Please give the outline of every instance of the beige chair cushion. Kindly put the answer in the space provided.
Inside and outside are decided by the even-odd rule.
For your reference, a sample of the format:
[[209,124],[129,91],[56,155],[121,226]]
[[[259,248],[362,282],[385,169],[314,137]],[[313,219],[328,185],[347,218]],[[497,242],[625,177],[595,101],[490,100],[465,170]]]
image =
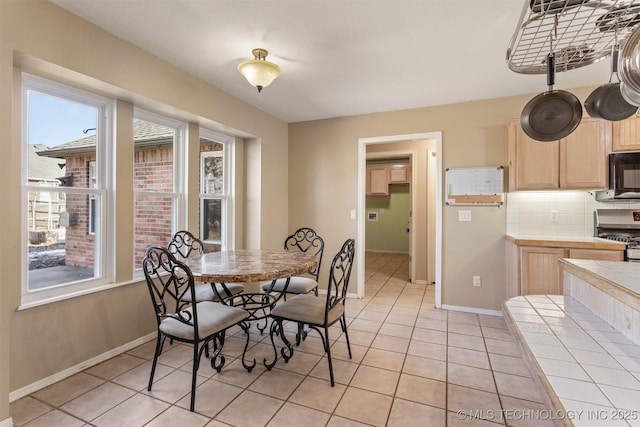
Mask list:
[[[278,305],[270,312],[274,316],[293,321],[317,325],[324,325],[324,318],[326,302],[326,298],[307,294],[298,295]],[[328,318],[328,324],[331,324],[338,320],[344,312],[344,304],[337,304],[330,312]]]
[[[300,294],[305,294],[310,292],[317,286],[317,282],[313,279],[307,277],[299,276],[293,276],[290,280],[289,285],[286,290],[287,293]],[[282,292],[287,279],[278,279],[273,287],[272,291],[277,292]],[[267,282],[262,284],[262,288],[264,292],[267,292],[271,286],[272,282]]]
[[[219,300],[212,288],[210,284],[199,284],[194,287],[197,302],[207,301],[211,301],[215,302]],[[241,284],[233,284],[224,284],[232,295],[228,295],[221,284],[215,284],[217,290],[222,297],[225,298],[229,296],[238,294],[244,291],[244,286]],[[191,302],[191,296],[189,292],[182,297],[183,301]]]
[[[199,337],[203,338],[224,330],[247,318],[249,314],[246,310],[236,307],[229,306],[216,302],[205,301],[196,304],[198,316],[198,323]],[[167,318],[160,323],[159,329],[163,333],[170,336],[191,340],[194,339],[194,327],[172,318]],[[192,307],[184,311],[191,312]]]

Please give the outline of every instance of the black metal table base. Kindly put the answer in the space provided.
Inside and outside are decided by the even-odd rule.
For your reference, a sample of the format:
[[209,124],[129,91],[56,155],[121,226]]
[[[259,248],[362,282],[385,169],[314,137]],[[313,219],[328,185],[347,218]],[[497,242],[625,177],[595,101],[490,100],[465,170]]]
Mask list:
[[[226,297],[221,296],[213,282],[211,287],[222,303],[233,306],[243,308],[249,313],[249,317],[245,320],[247,327],[241,326],[247,336],[247,340],[242,355],[242,364],[249,373],[255,367],[256,363],[255,357],[250,364],[246,363],[245,359],[249,338],[249,331],[251,323],[255,322],[257,328],[262,335],[269,325],[269,320],[272,319],[271,314],[272,309],[280,298],[285,295],[284,291],[288,285],[290,278],[287,278],[283,291],[274,296],[271,292],[277,280],[273,280],[271,286],[263,293],[243,293],[232,295],[224,283],[221,283],[224,292],[226,292]],[[281,349],[282,356],[287,362],[293,353],[293,349],[282,331],[282,322],[272,321],[270,332],[271,332],[271,339],[275,354],[274,360],[269,364],[265,357],[263,361],[265,367],[269,370],[274,366],[277,360],[277,349],[273,337],[274,324],[279,323],[280,335],[287,346],[289,350],[289,355],[285,357],[285,348]],[[306,333],[301,328],[296,336],[296,344],[299,345],[301,339],[306,338]]]
[[283,323],[281,319],[272,319],[270,331],[270,337],[271,341],[274,351],[274,359],[272,363],[268,363],[266,358],[264,358],[263,363],[266,368],[270,371],[277,362],[278,356],[277,347],[274,338],[275,335],[279,336],[285,346],[280,349],[281,356],[285,361],[286,364],[293,355],[294,350],[293,347],[287,338],[284,332]]

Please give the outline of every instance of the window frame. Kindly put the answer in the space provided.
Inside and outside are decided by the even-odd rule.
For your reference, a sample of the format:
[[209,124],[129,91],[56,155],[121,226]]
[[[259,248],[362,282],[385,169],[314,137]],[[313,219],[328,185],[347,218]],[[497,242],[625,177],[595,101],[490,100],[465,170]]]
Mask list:
[[[109,222],[106,212],[110,207],[112,189],[110,185],[112,158],[109,148],[112,135],[110,128],[112,121],[114,101],[92,93],[23,72],[21,76],[21,140],[22,158],[21,195],[21,225],[23,235],[21,245],[21,304],[19,308],[26,308],[69,298],[102,289],[111,283],[114,269],[107,264],[107,255],[112,250],[107,232],[114,227]],[[94,242],[94,274],[92,278],[64,283],[41,289],[29,289],[29,249],[28,216],[27,209],[29,191],[43,191],[41,186],[28,185],[28,150],[29,142],[28,135],[29,113],[28,96],[31,91],[96,108],[96,162],[97,169],[96,188],[58,187],[51,187],[46,190],[51,193],[79,194],[97,198],[99,207],[96,211],[98,218],[98,227]]]
[[[23,236],[21,244],[21,302],[17,309],[22,310],[126,285],[139,283],[143,275],[141,270],[133,268],[131,275],[116,283],[117,262],[116,251],[117,232],[116,219],[119,214],[115,190],[118,185],[122,185],[116,174],[116,161],[123,161],[116,156],[116,123],[118,100],[104,97],[83,89],[61,83],[21,72],[21,161],[23,166],[21,177],[21,222]],[[31,90],[47,95],[96,108],[96,188],[89,183],[86,188],[72,187],[46,187],[52,197],[53,193],[82,194],[95,200],[96,213],[94,277],[41,289],[29,290],[29,242],[27,204],[29,191],[43,191],[41,186],[28,185],[28,94]],[[170,195],[175,199],[172,220],[172,233],[180,229],[200,228],[201,217],[198,224],[189,226],[190,209],[200,209],[202,199],[199,188],[190,188],[191,177],[186,176],[193,166],[187,164],[191,151],[189,131],[196,130],[198,140],[204,138],[223,145],[224,195],[204,195],[223,200],[223,214],[225,219],[221,233],[221,250],[235,249],[236,231],[235,181],[236,177],[236,149],[238,141],[235,137],[176,119],[181,115],[167,116],[138,108],[134,104],[132,117],[172,126],[176,131],[174,145],[174,188]],[[195,194],[199,194],[197,204],[189,207],[189,199],[195,203]],[[158,192],[147,192],[152,195],[162,195]],[[162,109],[162,104],[156,104],[157,109]],[[132,198],[137,194],[132,191]]]
[[[222,145],[223,171],[223,181],[222,194],[208,194],[203,191],[204,178],[203,174],[204,156],[219,152],[213,151],[199,152],[199,186],[198,190],[199,196],[198,204],[199,208],[198,228],[201,237],[205,243],[212,243],[219,244],[222,251],[235,249],[235,174],[235,147],[236,141],[234,137],[217,132],[204,128],[199,128],[199,139],[203,138]],[[221,241],[219,242],[204,239],[204,225],[203,208],[205,200],[221,200],[221,214],[223,227],[221,229]]]
[[[141,191],[133,189],[134,204],[133,202],[134,211],[132,213],[134,228],[134,237],[132,243],[134,245],[133,274],[133,278],[142,278],[143,274],[142,267],[136,268],[135,251],[135,228],[136,224],[135,209],[135,204],[136,196],[161,196],[170,197],[172,201],[171,226],[171,236],[177,231],[186,228],[186,219],[187,195],[185,190],[186,186],[186,173],[187,167],[185,164],[187,158],[186,154],[188,127],[188,123],[181,121],[140,108],[134,106],[133,118],[150,122],[173,129],[174,130],[173,153],[173,191],[169,192],[165,191]],[[134,140],[134,151],[136,150]]]
[[[96,199],[95,195],[91,195],[89,199],[88,216],[88,233],[91,235],[95,235],[96,205]],[[90,186],[89,188],[97,188],[96,161],[90,161],[89,164],[89,177],[88,181]]]

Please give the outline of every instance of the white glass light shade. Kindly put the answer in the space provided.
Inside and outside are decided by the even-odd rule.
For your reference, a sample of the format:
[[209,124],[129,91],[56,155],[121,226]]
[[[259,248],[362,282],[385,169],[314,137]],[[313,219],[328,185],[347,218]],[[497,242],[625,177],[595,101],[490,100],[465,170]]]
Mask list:
[[280,67],[273,63],[266,61],[265,59],[268,53],[265,49],[254,49],[253,52],[255,59],[242,62],[238,67],[239,72],[245,77],[250,84],[257,88],[259,92],[265,87],[271,84],[275,78],[279,76],[280,72]]

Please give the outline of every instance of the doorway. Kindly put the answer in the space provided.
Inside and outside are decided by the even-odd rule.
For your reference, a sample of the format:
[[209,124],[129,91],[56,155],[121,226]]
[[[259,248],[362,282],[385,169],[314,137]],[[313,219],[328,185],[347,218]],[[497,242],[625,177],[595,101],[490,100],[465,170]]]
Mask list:
[[365,282],[371,275],[367,268],[371,266],[371,260],[389,261],[393,257],[400,264],[401,270],[395,271],[394,276],[405,281],[414,281],[415,273],[411,265],[411,235],[413,231],[411,221],[411,214],[414,207],[412,201],[413,184],[411,178],[412,152],[386,151],[393,148],[393,144],[367,145],[366,156],[366,178],[367,182],[365,200]]
[[356,263],[357,279],[356,296],[360,298],[365,296],[366,216],[366,166],[367,156],[373,157],[396,156],[410,159],[411,173],[411,206],[409,255],[411,260],[409,276],[412,282],[426,285],[435,283],[435,297],[436,307],[441,307],[441,247],[442,187],[441,132],[412,134],[359,139],[358,164],[358,204],[357,231],[357,250]]

